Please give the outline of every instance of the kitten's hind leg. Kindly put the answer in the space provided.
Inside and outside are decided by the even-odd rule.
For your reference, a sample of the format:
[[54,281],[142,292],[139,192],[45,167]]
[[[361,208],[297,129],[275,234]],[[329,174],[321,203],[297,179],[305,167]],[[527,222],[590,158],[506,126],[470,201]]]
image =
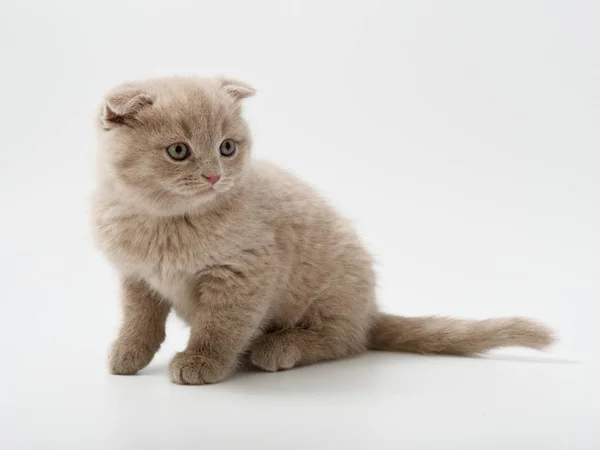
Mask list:
[[367,333],[362,327],[343,322],[338,323],[330,323],[325,327],[315,329],[295,327],[266,334],[258,339],[251,348],[251,360],[254,365],[266,371],[276,371],[291,368],[295,366],[310,364],[325,360],[337,359],[361,353],[367,350]]

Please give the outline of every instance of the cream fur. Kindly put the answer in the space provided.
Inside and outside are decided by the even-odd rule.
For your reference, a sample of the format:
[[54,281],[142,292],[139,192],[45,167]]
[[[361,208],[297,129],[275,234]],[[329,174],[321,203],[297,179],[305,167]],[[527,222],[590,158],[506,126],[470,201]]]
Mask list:
[[[441,318],[406,318],[379,313],[375,303],[373,262],[350,224],[336,213],[313,189],[277,167],[251,159],[251,135],[239,109],[243,99],[254,94],[253,88],[239,81],[221,78],[176,78],[145,80],[118,86],[107,94],[98,118],[99,146],[98,183],[93,202],[93,222],[97,244],[118,271],[122,281],[123,323],[110,355],[111,373],[132,375],[147,365],[165,338],[165,321],[172,308],[191,328],[188,347],[173,358],[169,368],[172,381],[183,384],[218,383],[234,370],[241,356],[248,351],[253,364],[265,370],[273,371],[362,353],[368,349],[468,355],[513,344],[541,349],[552,342],[551,330],[525,318],[495,319],[475,322]],[[177,142],[187,143],[192,153],[185,161],[173,161],[164,149]],[[224,139],[234,139],[238,150],[232,158],[219,155],[219,146]],[[213,188],[201,174],[221,174]]]

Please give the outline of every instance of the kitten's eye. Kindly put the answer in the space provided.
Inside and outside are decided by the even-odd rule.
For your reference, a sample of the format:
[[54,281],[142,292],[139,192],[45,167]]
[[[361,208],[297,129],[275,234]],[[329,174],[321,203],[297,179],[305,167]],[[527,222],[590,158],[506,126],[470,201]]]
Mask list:
[[167,147],[167,152],[172,159],[179,161],[183,160],[188,157],[190,152],[188,146],[184,143],[176,143]]
[[236,150],[236,146],[235,142],[231,139],[226,139],[221,143],[220,148],[220,154],[224,156],[230,157],[234,154]]

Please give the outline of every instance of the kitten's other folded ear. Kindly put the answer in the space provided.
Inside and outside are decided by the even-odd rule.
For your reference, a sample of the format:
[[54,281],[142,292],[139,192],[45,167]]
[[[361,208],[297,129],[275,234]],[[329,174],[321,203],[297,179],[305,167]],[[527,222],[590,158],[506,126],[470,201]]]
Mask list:
[[256,91],[253,87],[248,84],[235,79],[227,78],[223,78],[221,81],[221,86],[224,92],[236,101],[240,101],[248,97],[255,95]]
[[105,97],[105,99],[101,115],[101,121],[105,129],[109,129],[119,125],[131,125],[133,122],[137,113],[142,109],[153,104],[155,98],[137,88],[129,86],[123,86],[112,91]]

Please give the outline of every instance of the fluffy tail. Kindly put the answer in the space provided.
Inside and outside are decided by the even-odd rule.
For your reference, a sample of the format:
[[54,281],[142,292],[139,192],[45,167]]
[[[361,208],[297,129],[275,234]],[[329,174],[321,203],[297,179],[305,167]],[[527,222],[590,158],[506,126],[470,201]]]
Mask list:
[[370,348],[376,350],[397,351],[430,354],[475,355],[498,347],[519,346],[540,349],[547,347],[554,341],[554,334],[551,329],[532,320],[518,317],[510,318],[502,318],[474,321],[440,317],[404,317],[385,314],[380,314],[375,318],[370,335]]

